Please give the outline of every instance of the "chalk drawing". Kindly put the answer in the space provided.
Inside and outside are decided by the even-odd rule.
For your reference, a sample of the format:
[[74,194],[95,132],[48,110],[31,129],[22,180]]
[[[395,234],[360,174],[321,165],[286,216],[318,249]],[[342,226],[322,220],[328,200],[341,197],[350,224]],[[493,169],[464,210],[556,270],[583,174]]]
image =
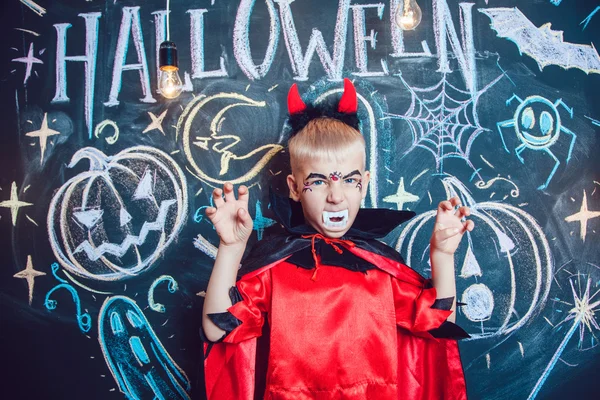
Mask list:
[[416,148],[421,148],[428,151],[435,157],[437,173],[444,173],[444,160],[451,158],[462,158],[473,170],[477,170],[469,159],[472,145],[475,140],[481,133],[489,130],[480,125],[477,109],[479,97],[500,80],[502,76],[496,78],[482,89],[473,95],[468,91],[460,89],[448,82],[447,75],[443,74],[439,82],[431,87],[419,88],[412,87],[399,75],[401,82],[411,94],[411,104],[404,115],[387,113],[387,118],[404,120],[408,123],[412,136],[412,144],[405,154],[409,153]]
[[273,0],[279,5],[280,17],[285,41],[293,72],[295,73],[294,79],[302,81],[308,80],[309,67],[316,51],[327,77],[331,80],[342,80],[346,43],[348,19],[350,0],[339,0],[333,44],[333,55],[330,54],[322,34],[318,29],[313,28],[305,53],[303,54],[290,5],[295,0]]
[[[542,387],[566,348],[573,335],[579,330],[579,339],[578,346],[581,347],[586,330],[595,338],[594,330],[600,331],[600,327],[595,317],[600,309],[600,300],[591,301],[600,291],[599,289],[591,295],[592,276],[587,274],[573,273],[569,280],[572,295],[571,308],[568,312],[567,316],[554,327],[556,329],[560,328],[562,324],[572,321],[570,326],[563,339],[530,394],[527,400],[532,400],[536,398],[539,392]],[[581,280],[582,276],[585,281],[582,289]],[[598,279],[596,274],[594,281]]]
[[23,270],[13,275],[14,278],[26,279],[28,287],[28,295],[29,305],[33,304],[32,303],[35,280],[36,277],[46,275],[45,272],[38,271],[34,269],[31,255],[28,255],[27,258],[26,268]]
[[[152,172],[148,169],[146,169],[136,188],[132,198],[135,200],[147,199],[156,201],[153,192],[153,176]],[[122,208],[121,213],[126,209]],[[123,219],[121,216],[121,220]]]
[[138,236],[128,235],[120,244],[112,243],[103,243],[98,247],[86,240],[81,243],[73,252],[74,255],[80,252],[85,252],[90,261],[95,261],[99,260],[109,254],[119,258],[124,256],[131,249],[143,245],[150,234],[155,231],[164,232],[165,228],[165,224],[170,207],[176,203],[176,199],[164,201],[161,203],[156,221],[145,221]]
[[600,120],[597,120],[588,116],[585,116],[586,118],[590,120],[593,125],[600,126]]
[[120,390],[129,399],[190,399],[188,393],[191,388],[189,380],[185,373],[172,359],[155,333],[142,311],[132,299],[124,296],[114,296],[106,299],[101,308],[98,319],[99,342],[107,365]]
[[566,162],[570,161],[577,135],[563,125],[558,110],[559,105],[563,107],[568,111],[571,118],[573,117],[573,109],[568,107],[560,98],[553,103],[540,96],[531,96],[523,100],[514,94],[506,102],[507,107],[516,98],[520,103],[511,119],[496,123],[503,143],[504,149],[509,152],[502,133],[502,128],[513,127],[518,139],[521,143],[515,150],[515,154],[522,164],[526,163],[519,153],[526,149],[545,152],[556,162],[545,183],[539,186],[539,190],[546,189],[560,164],[560,160],[548,149],[558,140],[561,131],[572,136]]
[[26,133],[26,136],[31,137],[35,137],[39,138],[40,150],[41,155],[40,156],[40,165],[43,164],[43,159],[47,144],[47,139],[52,136],[61,134],[59,133],[61,132],[48,128],[47,113],[44,113],[43,120],[40,129]]
[[[34,31],[26,29],[20,28],[13,28],[16,30],[27,33],[31,34],[39,38],[40,34]],[[41,55],[41,52],[40,53]]]
[[191,31],[190,29],[190,51],[192,59],[192,78],[216,78],[228,76],[225,67],[225,58],[223,54],[219,58],[219,68],[211,71],[205,71],[204,48],[204,14],[209,11],[205,9],[200,9],[196,10],[189,10],[186,12],[190,14]]
[[460,301],[466,305],[461,308],[461,310],[469,320],[476,322],[480,322],[489,320],[493,312],[494,306],[494,299],[492,291],[485,284],[473,284],[464,291]]
[[425,169],[418,174],[411,180],[410,185],[412,186],[415,181],[416,181],[422,176],[429,171],[429,169]]
[[588,73],[600,73],[600,57],[593,45],[587,45],[565,42],[563,38],[563,31],[555,31],[551,29],[551,24],[547,23],[537,28],[518,8],[482,8],[478,10],[491,18],[491,27],[497,32],[497,36],[515,42],[521,54],[526,54],[535,60],[540,70],[549,65],[555,65],[565,69],[576,68]]
[[24,63],[26,66],[25,77],[23,83],[25,85],[31,75],[33,64],[44,64],[41,60],[35,57],[34,56],[34,48],[33,43],[30,43],[28,53],[26,57],[21,57],[10,60],[13,62],[17,62]]
[[350,7],[353,13],[354,44],[355,50],[355,62],[359,71],[352,74],[363,77],[368,76],[380,76],[387,75],[385,70],[383,71],[368,71],[367,62],[368,59],[366,43],[370,44],[371,49],[375,49],[377,41],[376,37],[377,33],[372,29],[368,35],[366,34],[365,17],[365,10],[369,8],[375,8],[377,12],[377,16],[381,20],[383,16],[384,4],[380,3],[376,4],[369,4],[351,5]]
[[[390,17],[389,24],[391,28],[391,38],[392,46],[394,50],[392,54],[389,54],[393,57],[434,57],[430,50],[426,40],[421,41],[422,52],[406,52],[404,40],[404,32],[396,22],[395,19],[395,10],[398,10],[400,1],[404,4],[405,0],[390,0],[389,7],[390,10],[389,15]],[[453,25],[448,28],[453,30]]]
[[48,233],[52,249],[60,264],[68,271],[84,278],[105,281],[118,280],[136,276],[150,268],[177,236],[183,225],[187,211],[187,183],[182,171],[169,155],[152,147],[137,146],[125,150],[113,156],[108,156],[93,147],[83,148],[74,154],[68,167],[73,167],[83,159],[88,159],[90,163],[89,170],[81,173],[67,181],[55,194],[51,201],[48,213]]
[[255,0],[242,0],[237,9],[237,13],[233,30],[233,47],[234,55],[238,65],[247,77],[252,80],[256,80],[266,76],[274,60],[280,33],[280,25],[279,21],[273,0],[265,0],[269,17],[269,34],[264,58],[262,63],[258,66],[254,64],[252,52],[251,52],[249,35],[250,31],[250,22]]
[[[516,207],[496,202],[475,202],[467,188],[456,177],[448,176],[441,181],[447,194],[444,199],[459,196],[462,204],[470,207],[471,213],[470,217],[477,226],[477,233],[466,232],[466,250],[460,275],[462,279],[457,280],[457,291],[470,302],[460,310],[470,322],[463,325],[471,336],[470,341],[507,335],[522,327],[544,307],[551,286],[553,265],[549,244],[539,224],[526,212]],[[436,209],[421,214],[409,221],[403,229],[395,247],[414,269],[429,270],[428,259],[429,248],[426,243],[436,216]],[[458,263],[463,256],[460,248],[456,255]],[[477,259],[485,256],[485,263]],[[501,274],[491,272],[502,270]],[[504,300],[498,302],[498,295]]]
[[438,53],[438,72],[445,74],[452,72],[449,65],[448,49],[447,42],[449,39],[454,56],[457,60],[465,83],[466,88],[473,96],[477,96],[477,74],[475,62],[475,54],[472,15],[471,9],[475,4],[465,2],[459,3],[460,12],[462,47],[459,41],[458,36],[453,24],[451,13],[446,0],[433,0],[433,9],[434,31]]
[[92,229],[100,220],[104,212],[103,210],[97,209],[90,209],[92,210],[79,211],[73,213],[74,218],[89,229]]
[[59,278],[57,274],[59,267],[58,263],[53,263],[51,266],[52,273],[57,280],[61,283],[51,289],[46,295],[44,305],[49,310],[54,310],[57,306],[57,301],[50,299],[51,295],[56,291],[62,289],[69,291],[71,295],[76,308],[76,317],[79,328],[84,333],[90,331],[92,322],[90,314],[86,312],[82,312],[80,299],[76,290],[63,279]]
[[[123,14],[119,32],[113,67],[111,88],[108,100],[103,105],[110,107],[119,105],[118,96],[120,92],[122,84],[122,75],[124,71],[138,70],[143,96],[139,101],[146,103],[154,103],[157,101],[152,96],[149,73],[143,38],[139,11],[140,7],[123,7]],[[130,35],[133,41],[137,57],[137,63],[133,64],[125,64],[129,45]]]
[[201,251],[205,254],[214,259],[216,259],[217,249],[218,251],[217,247],[216,247],[200,234],[199,233],[195,239],[194,238],[193,244],[197,249]]
[[163,120],[167,114],[168,110],[165,110],[159,117],[155,117],[157,116],[151,112],[147,112],[150,117],[152,121],[145,129],[142,133],[146,133],[155,129],[160,131],[163,135],[164,137],[165,133],[162,126]]
[[482,180],[475,183],[475,186],[479,189],[488,189],[497,182],[507,182],[511,184],[515,188],[510,191],[510,196],[514,198],[519,197],[520,192],[519,188],[516,183],[509,179],[499,176],[491,179],[486,182]]
[[18,192],[16,182],[12,182],[11,187],[11,192],[9,200],[5,200],[0,203],[0,207],[9,208],[11,212],[11,217],[13,226],[16,226],[17,217],[19,212],[20,208],[35,205],[32,203],[30,203],[19,200],[18,196]]
[[95,12],[93,13],[82,13],[77,15],[84,18],[86,27],[85,42],[85,54],[76,56],[66,56],[67,42],[67,31],[72,25],[68,23],[54,24],[57,34],[56,59],[56,90],[52,103],[70,102],[67,93],[67,75],[66,62],[83,62],[85,74],[84,81],[84,109],[86,125],[88,129],[88,137],[92,139],[93,113],[94,95],[97,58],[99,20],[101,13]]
[[168,282],[168,291],[171,293],[175,293],[178,289],[178,285],[174,278],[168,275],[163,275],[158,278],[152,283],[148,292],[148,302],[149,306],[152,310],[158,312],[163,313],[167,310],[163,304],[154,301],[154,292],[157,286],[162,282]]
[[[226,113],[231,109],[237,107],[266,107],[266,102],[258,101],[237,93],[220,93],[206,97],[197,97],[189,103],[180,117],[177,124],[177,137],[181,131],[182,136],[184,152],[188,161],[199,179],[208,183],[221,184],[228,182],[235,184],[243,183],[254,179],[273,156],[284,148],[278,144],[268,144],[260,146],[245,154],[239,155],[234,152],[236,145],[242,141],[242,137],[234,134],[225,134],[221,133],[222,124],[226,117]],[[196,117],[208,103],[223,100],[227,104],[212,118],[210,125],[210,136],[199,136],[192,138],[192,125]],[[220,168],[219,177],[209,176],[201,167],[202,163],[197,163],[197,159],[201,159],[206,163],[206,156],[212,153],[220,155]],[[229,172],[230,161],[240,161],[257,158],[258,161],[250,167],[240,176],[224,179],[220,178]],[[208,145],[213,142],[212,146]]]
[[584,189],[583,197],[580,209],[577,213],[570,215],[565,218],[565,221],[570,222],[580,222],[580,238],[585,242],[587,234],[587,225],[589,220],[595,218],[600,217],[600,211],[592,211],[588,210],[587,195]]
[[99,123],[96,127],[94,131],[94,137],[99,138],[104,129],[108,126],[112,127],[114,132],[112,136],[105,138],[106,142],[111,145],[116,143],[119,138],[120,132],[119,128],[116,122],[108,119]]
[[587,26],[591,20],[594,15],[599,11],[600,11],[600,6],[597,6],[585,19],[581,21],[580,25],[583,24],[582,30],[584,30]]
[[262,239],[264,231],[267,227],[274,225],[277,222],[274,220],[263,216],[261,208],[261,202],[257,199],[255,210],[255,215],[253,227],[253,230],[256,230],[258,240]]
[[31,0],[20,0],[20,2],[26,6],[31,10],[41,17],[43,17],[46,12],[46,9],[37,4],[35,1]]
[[405,204],[403,203],[416,202],[420,199],[419,196],[413,194],[406,191],[404,183],[404,177],[401,177],[398,188],[395,194],[384,197],[383,201],[390,203],[395,203],[398,210],[402,210]]

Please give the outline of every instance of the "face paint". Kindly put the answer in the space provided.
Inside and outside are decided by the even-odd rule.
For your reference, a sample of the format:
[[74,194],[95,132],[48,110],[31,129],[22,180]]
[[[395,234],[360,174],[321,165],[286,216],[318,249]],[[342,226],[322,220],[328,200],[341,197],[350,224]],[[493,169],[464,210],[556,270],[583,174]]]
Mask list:
[[305,222],[318,232],[329,238],[338,238],[343,236],[351,227],[358,213],[362,201],[367,191],[369,180],[369,173],[363,170],[364,166],[364,152],[361,146],[357,145],[356,150],[341,159],[330,159],[310,158],[302,162],[294,173],[288,177],[292,199],[299,202],[302,206]]
[[359,192],[362,192],[362,179],[359,179],[356,185],[356,188],[358,188]]
[[335,172],[330,173],[329,178],[333,181],[339,181],[337,180],[341,179],[342,175],[340,172],[335,171]]

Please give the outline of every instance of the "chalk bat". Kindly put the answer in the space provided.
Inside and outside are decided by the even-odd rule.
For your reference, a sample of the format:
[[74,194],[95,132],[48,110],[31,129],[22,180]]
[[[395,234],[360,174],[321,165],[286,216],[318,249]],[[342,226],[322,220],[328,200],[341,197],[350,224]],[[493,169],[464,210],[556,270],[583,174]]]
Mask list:
[[497,36],[515,42],[521,54],[525,54],[533,58],[537,63],[540,70],[549,65],[556,65],[565,69],[576,68],[588,73],[600,73],[600,56],[593,45],[586,45],[564,42],[563,31],[556,31],[551,29],[551,24],[547,23],[537,28],[518,8],[496,8],[478,9],[491,19],[491,27],[497,32]]

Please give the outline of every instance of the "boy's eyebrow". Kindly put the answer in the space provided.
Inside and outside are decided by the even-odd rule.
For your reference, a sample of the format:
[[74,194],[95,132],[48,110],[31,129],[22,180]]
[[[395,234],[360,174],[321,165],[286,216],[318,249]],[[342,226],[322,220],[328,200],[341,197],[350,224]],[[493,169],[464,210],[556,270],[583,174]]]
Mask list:
[[327,177],[325,175],[317,173],[311,173],[304,179],[306,180],[313,179],[311,178],[316,178],[327,179]]
[[359,176],[363,176],[362,175],[359,170],[355,170],[351,172],[344,176],[343,177],[342,179],[346,179],[354,175],[358,174]]

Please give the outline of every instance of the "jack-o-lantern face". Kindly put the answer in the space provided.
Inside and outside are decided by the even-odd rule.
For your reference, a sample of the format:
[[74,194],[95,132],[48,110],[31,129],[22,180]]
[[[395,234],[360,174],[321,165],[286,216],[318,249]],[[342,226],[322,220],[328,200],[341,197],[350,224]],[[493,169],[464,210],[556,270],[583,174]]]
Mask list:
[[[442,180],[448,198],[459,196],[463,204],[471,208],[470,218],[475,222],[476,228],[473,232],[467,232],[455,255],[457,267],[457,299],[466,304],[458,311],[464,318],[459,323],[471,336],[470,340],[483,339],[508,334],[520,328],[540,309],[548,297],[553,269],[549,245],[540,227],[530,215],[517,207],[497,202],[484,202],[476,203],[465,186],[456,177],[447,177]],[[423,213],[413,219],[403,228],[395,248],[404,255],[408,265],[428,275],[428,239],[435,220],[436,210]]]
[[73,157],[69,166],[73,166],[83,159],[90,159],[90,170],[77,175],[64,184],[52,198],[48,215],[48,232],[53,251],[61,265],[69,271],[86,278],[106,281],[123,279],[138,275],[150,267],[174,239],[182,226],[187,209],[187,194],[185,178],[182,171],[168,155],[152,147],[136,146],[109,157],[92,147],[79,150]]

